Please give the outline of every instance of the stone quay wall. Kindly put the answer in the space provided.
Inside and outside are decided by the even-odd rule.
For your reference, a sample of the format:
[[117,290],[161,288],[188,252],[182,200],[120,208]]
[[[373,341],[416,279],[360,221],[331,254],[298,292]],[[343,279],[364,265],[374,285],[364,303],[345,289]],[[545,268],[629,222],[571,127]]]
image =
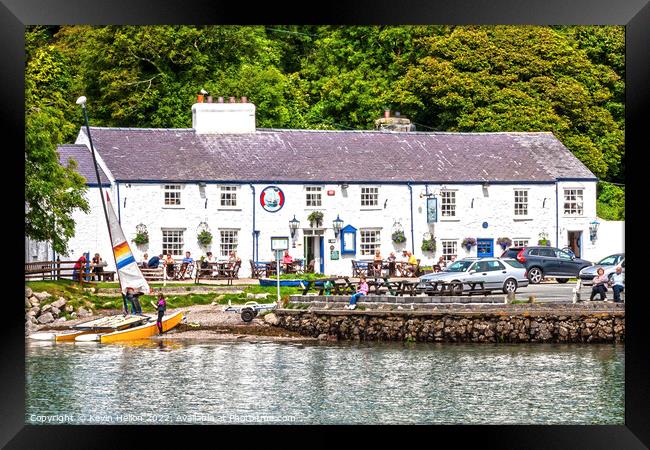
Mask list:
[[599,302],[592,302],[601,304],[575,305],[474,305],[441,305],[435,308],[407,310],[401,309],[344,310],[325,305],[321,308],[313,304],[307,309],[277,309],[271,323],[282,328],[321,339],[446,342],[539,343],[591,343],[624,342],[625,334],[625,307]]

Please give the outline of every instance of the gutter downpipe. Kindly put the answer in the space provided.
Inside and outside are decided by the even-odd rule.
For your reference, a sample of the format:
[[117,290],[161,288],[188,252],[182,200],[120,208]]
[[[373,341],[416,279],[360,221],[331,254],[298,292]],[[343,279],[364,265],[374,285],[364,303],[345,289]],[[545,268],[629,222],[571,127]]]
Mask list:
[[558,192],[558,184],[557,179],[555,183],[556,191],[556,246],[557,248],[561,248],[559,244],[559,213]]
[[410,182],[409,183],[408,181],[407,186],[409,188],[410,198],[410,217],[411,235],[412,251],[413,255],[415,253],[414,246],[414,234],[413,213],[413,199],[412,186]]
[[252,258],[254,262],[257,262],[256,254],[257,246],[257,240],[255,212],[255,206],[256,193],[254,185],[250,182],[249,185],[252,190],[252,201],[253,199],[252,208],[253,215],[252,230],[252,236],[253,240],[252,241],[253,245],[252,252]]
[[120,224],[121,226],[121,212],[120,195],[119,184],[116,180],[117,194],[118,213],[118,221]]

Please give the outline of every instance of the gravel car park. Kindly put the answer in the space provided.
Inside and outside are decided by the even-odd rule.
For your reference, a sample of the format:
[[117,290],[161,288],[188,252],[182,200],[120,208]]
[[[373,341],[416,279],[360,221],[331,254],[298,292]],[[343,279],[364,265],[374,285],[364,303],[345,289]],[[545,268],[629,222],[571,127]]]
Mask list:
[[[499,290],[505,293],[512,292],[516,292],[518,288],[528,286],[529,282],[524,265],[513,259],[508,258],[504,259],[491,257],[492,258],[466,258],[456,261],[441,272],[424,275],[420,277],[420,281],[441,281],[451,283],[459,283],[483,281],[485,290]],[[465,286],[459,286],[455,293],[460,294]]]

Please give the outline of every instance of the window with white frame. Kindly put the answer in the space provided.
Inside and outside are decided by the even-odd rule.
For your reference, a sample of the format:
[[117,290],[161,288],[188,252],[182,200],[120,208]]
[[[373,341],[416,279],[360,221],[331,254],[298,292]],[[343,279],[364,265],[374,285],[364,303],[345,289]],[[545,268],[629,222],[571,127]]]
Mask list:
[[220,256],[229,256],[231,252],[236,252],[238,244],[238,230],[220,230]]
[[183,250],[184,246],[183,235],[184,231],[180,229],[162,229],[162,251],[164,255],[169,253],[173,256],[179,256],[183,255]]
[[564,189],[564,215],[572,215],[583,216],[583,189]]
[[164,187],[164,206],[181,206],[181,189],[182,189],[181,185],[173,184],[165,184]]
[[237,207],[237,186],[220,186],[220,206],[228,208]]
[[457,256],[457,240],[442,240],[442,250],[443,254],[442,255],[445,261],[447,262],[451,260],[451,258]]
[[371,230],[367,229],[365,230],[361,229],[360,232],[360,249],[361,255],[374,255],[376,250],[380,248],[380,230]]
[[525,247],[529,245],[529,239],[527,238],[519,238],[517,239],[513,239],[512,247]]
[[369,207],[378,206],[379,202],[378,197],[378,193],[379,187],[361,187],[361,207]]
[[514,190],[514,216],[528,216],[528,190]]
[[306,186],[305,189],[306,195],[305,200],[306,198],[306,207],[318,207],[322,206],[322,187],[314,186]]
[[441,191],[441,217],[456,217],[456,191]]

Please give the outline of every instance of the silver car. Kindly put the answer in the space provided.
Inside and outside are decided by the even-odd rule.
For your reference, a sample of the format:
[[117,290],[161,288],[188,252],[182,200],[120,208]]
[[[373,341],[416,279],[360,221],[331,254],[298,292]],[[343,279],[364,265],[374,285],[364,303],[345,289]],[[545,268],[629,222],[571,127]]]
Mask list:
[[525,266],[515,259],[507,258],[502,259],[493,257],[489,258],[467,258],[456,261],[441,272],[423,275],[419,281],[441,281],[451,283],[459,283],[453,291],[457,294],[468,289],[468,285],[461,285],[460,283],[480,281],[484,281],[484,288],[488,290],[500,290],[505,293],[514,292],[520,287],[528,286],[529,282],[526,271]]
[[583,285],[589,285],[593,284],[593,279],[597,274],[598,268],[603,268],[605,272],[604,275],[611,278],[611,276],[615,273],[616,267],[620,265],[625,273],[625,253],[620,254],[615,254],[607,256],[592,266],[584,268],[579,272],[579,277]]

